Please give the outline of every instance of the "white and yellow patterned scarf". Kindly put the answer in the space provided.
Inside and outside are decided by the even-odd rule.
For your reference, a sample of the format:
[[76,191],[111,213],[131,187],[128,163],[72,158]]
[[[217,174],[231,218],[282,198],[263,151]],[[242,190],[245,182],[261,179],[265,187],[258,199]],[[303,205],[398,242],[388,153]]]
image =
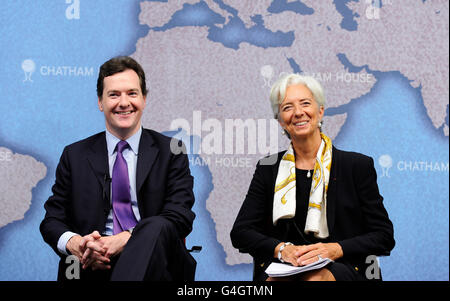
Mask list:
[[[332,143],[330,138],[321,133],[322,141],[316,156],[316,161],[314,169],[307,215],[304,232],[307,233],[313,232],[316,238],[325,238],[329,236],[326,215],[326,201],[332,158]],[[295,155],[291,144],[281,160],[276,180],[273,208],[273,223],[275,226],[279,219],[287,219],[295,217],[296,207],[296,180]]]

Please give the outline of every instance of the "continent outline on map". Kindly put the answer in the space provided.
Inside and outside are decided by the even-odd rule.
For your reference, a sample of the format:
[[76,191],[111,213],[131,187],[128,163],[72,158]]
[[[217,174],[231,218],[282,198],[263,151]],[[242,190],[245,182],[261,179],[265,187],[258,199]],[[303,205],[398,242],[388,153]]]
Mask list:
[[[412,88],[421,88],[427,113],[436,128],[444,127],[444,135],[448,136],[448,127],[445,123],[446,111],[448,104],[448,86],[442,86],[442,81],[432,81],[440,98],[428,101],[430,80],[417,78],[418,70],[411,67],[409,62],[398,59],[402,54],[396,52],[399,48],[390,51],[388,47],[401,42],[401,31],[394,31],[397,35],[388,40],[391,28],[403,28],[405,37],[405,47],[410,46],[409,31],[401,26],[402,22],[409,24],[418,21],[417,26],[424,26],[438,16],[440,23],[448,14],[448,2],[437,1],[433,3],[416,1],[413,5],[420,6],[420,15],[403,17],[409,11],[419,11],[403,6],[400,1],[390,2],[380,9],[380,18],[375,20],[366,17],[367,3],[349,1],[346,6],[354,13],[357,30],[345,30],[341,25],[343,18],[331,1],[301,1],[320,14],[300,15],[292,10],[275,14],[265,12],[272,1],[263,1],[265,5],[252,10],[247,1],[169,1],[165,3],[141,2],[140,22],[152,28],[159,27],[159,31],[152,30],[137,42],[134,57],[140,61],[146,70],[151,92],[157,97],[163,95],[164,102],[158,100],[152,103],[152,93],[142,124],[160,131],[169,131],[170,121],[181,117],[193,124],[192,110],[202,111],[205,119],[218,119],[273,118],[268,99],[269,84],[282,72],[293,72],[293,62],[306,74],[324,75],[328,81],[323,82],[328,100],[327,107],[338,108],[369,93],[376,83],[376,78],[369,82],[345,82],[346,75],[368,78],[370,70],[380,72],[398,71],[411,81]],[[164,31],[164,26],[176,12],[181,11],[186,3],[193,5],[200,2],[205,3],[215,13],[224,16],[225,24],[215,24],[217,28],[224,27],[236,14],[230,9],[225,9],[225,5],[235,9],[239,18],[243,18],[247,29],[253,25],[255,12],[262,18],[265,28],[273,32],[294,32],[295,38],[290,47],[269,47],[265,48],[242,42],[236,50],[216,41],[209,40],[209,26],[196,26],[172,27]],[[228,232],[220,229],[230,229],[248,187],[240,187],[231,192],[227,190],[226,179],[233,179],[241,183],[249,183],[253,172],[250,168],[220,169],[212,165],[210,169],[213,176],[214,189],[207,200],[207,208],[216,225],[217,239],[225,250],[227,264],[250,263],[248,255],[239,254],[230,244]],[[337,136],[347,117],[346,113],[326,116],[324,132],[331,132],[332,139]],[[353,71],[341,61],[344,56],[352,66],[368,66]],[[432,61],[430,66],[448,69],[448,63],[440,64]],[[288,143],[285,138],[279,137],[280,150]],[[449,49],[447,43],[437,52],[437,57],[442,57],[441,52]],[[375,50],[381,48],[387,53],[387,58]],[[251,157],[252,164],[256,164],[259,155]],[[219,156],[213,154],[208,158],[214,162]],[[394,68],[404,63],[406,68]],[[449,75],[440,74],[448,80]],[[244,66],[242,70],[233,66]],[[167,109],[169,103],[174,109]],[[439,14],[435,13],[440,4]],[[400,24],[391,25],[394,21]]]

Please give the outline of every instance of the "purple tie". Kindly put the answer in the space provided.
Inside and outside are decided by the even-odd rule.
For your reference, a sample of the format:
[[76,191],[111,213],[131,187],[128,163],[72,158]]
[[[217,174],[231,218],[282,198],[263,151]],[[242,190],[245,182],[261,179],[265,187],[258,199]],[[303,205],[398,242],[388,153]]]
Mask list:
[[112,196],[113,218],[113,234],[116,234],[134,227],[137,223],[136,219],[132,210],[128,172],[127,164],[122,154],[123,150],[129,147],[128,143],[125,141],[120,141],[117,145],[117,154],[112,173]]

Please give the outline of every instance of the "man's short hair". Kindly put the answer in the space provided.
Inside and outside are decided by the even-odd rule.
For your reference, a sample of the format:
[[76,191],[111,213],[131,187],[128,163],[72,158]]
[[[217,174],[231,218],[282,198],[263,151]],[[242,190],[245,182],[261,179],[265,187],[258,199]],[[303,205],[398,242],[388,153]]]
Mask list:
[[103,94],[104,82],[104,78],[124,71],[129,69],[134,70],[137,74],[139,78],[141,91],[144,96],[146,96],[148,92],[146,86],[145,73],[143,69],[139,63],[131,57],[125,56],[119,56],[111,59],[106,62],[100,67],[97,82],[97,94],[100,99]]

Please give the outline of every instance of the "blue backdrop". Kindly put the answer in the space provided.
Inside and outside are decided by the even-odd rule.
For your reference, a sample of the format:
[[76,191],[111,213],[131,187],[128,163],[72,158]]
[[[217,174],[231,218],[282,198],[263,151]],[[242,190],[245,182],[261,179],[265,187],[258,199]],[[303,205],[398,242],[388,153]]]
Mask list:
[[[239,11],[226,1],[191,1],[170,13],[166,23],[151,28],[139,22],[141,10],[140,1],[74,0],[42,1],[15,0],[0,2],[0,34],[1,38],[0,59],[0,103],[4,112],[0,121],[0,169],[6,170],[9,153],[28,156],[44,164],[45,174],[31,190],[30,203],[23,218],[8,220],[6,196],[11,195],[14,172],[1,176],[0,193],[0,215],[5,224],[0,226],[0,280],[55,280],[58,258],[43,241],[39,231],[39,224],[44,215],[43,205],[50,194],[59,157],[65,145],[104,130],[104,118],[97,108],[95,86],[99,65],[115,55],[134,55],[139,40],[152,32],[164,33],[174,28],[188,26],[205,26],[209,28],[208,39],[234,51],[244,44],[281,51],[292,44],[295,38],[292,31],[277,31],[268,29],[259,13],[250,14],[254,25],[250,26],[243,21]],[[347,113],[347,119],[334,140],[335,145],[339,148],[361,152],[374,158],[379,178],[378,183],[395,230],[397,244],[390,257],[379,259],[385,280],[448,280],[449,231],[449,177],[448,102],[447,98],[445,125],[439,128],[434,127],[425,108],[421,87],[413,87],[410,81],[402,72],[373,70],[366,66],[366,70],[377,80],[370,92],[341,106],[327,110],[327,116]],[[228,265],[225,260],[226,253],[216,236],[216,225],[205,205],[214,187],[209,166],[192,165],[191,170],[195,178],[196,203],[194,207],[197,217],[192,234],[188,238],[188,246],[199,244],[203,246],[203,252],[194,255],[198,262],[197,280],[251,280],[253,267],[249,264]],[[272,14],[289,9],[305,16],[314,12],[301,2],[273,1],[265,13]],[[342,18],[341,28],[355,31],[352,15],[346,6],[335,5]],[[289,59],[291,71],[300,71],[302,61]],[[227,18],[212,10],[213,5],[230,14]],[[348,71],[356,67],[343,59],[342,63]],[[170,136],[176,133],[167,128],[164,133]],[[441,61],[448,67],[448,54]],[[167,1],[146,1],[169,5]],[[448,17],[448,3],[445,9]],[[245,66],[232,66],[237,69]]]

